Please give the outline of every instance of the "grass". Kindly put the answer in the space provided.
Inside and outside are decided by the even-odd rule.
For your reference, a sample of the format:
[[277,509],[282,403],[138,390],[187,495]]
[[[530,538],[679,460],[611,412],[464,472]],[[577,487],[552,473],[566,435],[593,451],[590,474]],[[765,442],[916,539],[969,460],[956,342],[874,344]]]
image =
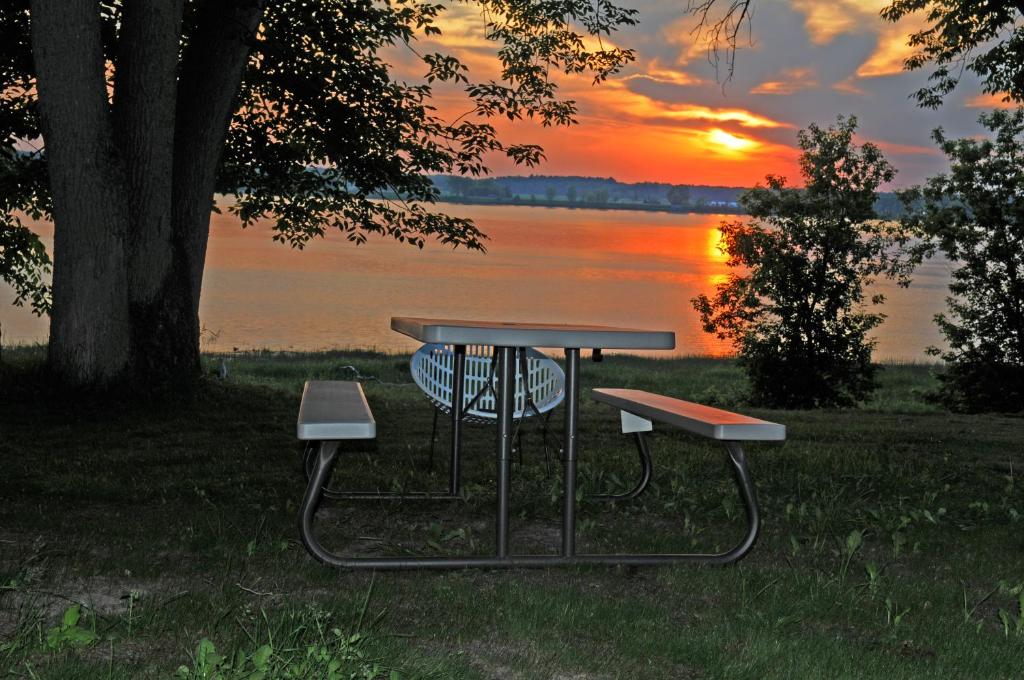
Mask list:
[[[408,377],[406,357],[373,353],[249,354],[224,358],[228,378],[207,380],[194,396],[146,402],[60,393],[42,377],[38,350],[5,350],[0,389],[0,676],[34,678],[132,678],[141,677],[564,678],[1019,677],[1024,650],[1024,500],[1020,476],[1024,419],[1011,416],[959,416],[938,410],[921,398],[935,383],[928,365],[887,365],[876,397],[860,409],[814,412],[743,411],[787,424],[790,438],[783,444],[747,447],[764,512],[763,534],[753,552],[735,567],[596,568],[428,573],[349,573],[323,568],[297,542],[296,513],[303,486],[293,425],[302,381],[308,378],[362,378],[380,428],[376,444],[348,447],[339,472],[347,485],[442,489],[446,476],[443,454],[427,469],[432,410]],[[582,501],[579,513],[581,550],[714,550],[743,534],[742,509],[718,448],[679,433],[661,429],[652,440],[656,474],[651,489],[636,501],[611,505]],[[328,546],[377,554],[488,553],[493,545],[493,428],[467,427],[464,502],[346,503],[324,505],[319,526]],[[742,405],[744,377],[730,360],[613,357],[583,367],[584,386],[636,387],[725,406]],[[555,451],[546,461],[537,422],[524,424],[524,454],[513,470],[513,549],[557,552],[560,481]],[[626,487],[636,474],[634,454],[612,411],[585,398],[581,414],[583,489]],[[206,357],[211,374],[220,369],[221,357]]]

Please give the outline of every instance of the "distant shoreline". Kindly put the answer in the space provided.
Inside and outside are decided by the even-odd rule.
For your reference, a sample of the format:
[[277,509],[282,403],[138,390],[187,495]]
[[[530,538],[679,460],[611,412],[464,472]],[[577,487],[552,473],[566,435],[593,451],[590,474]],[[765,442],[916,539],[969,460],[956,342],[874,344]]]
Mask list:
[[746,215],[742,208],[721,205],[705,206],[684,206],[656,205],[640,203],[612,202],[599,203],[578,201],[574,202],[563,200],[530,199],[522,198],[518,199],[463,197],[448,195],[443,195],[438,202],[460,205],[468,205],[558,208],[590,210],[603,210],[661,212],[675,214],[699,214]]

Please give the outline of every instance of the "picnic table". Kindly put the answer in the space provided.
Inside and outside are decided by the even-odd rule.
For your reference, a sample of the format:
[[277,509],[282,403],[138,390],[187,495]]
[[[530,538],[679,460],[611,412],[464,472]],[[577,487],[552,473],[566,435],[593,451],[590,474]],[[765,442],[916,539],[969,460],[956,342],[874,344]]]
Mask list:
[[[758,506],[739,440],[768,440],[785,438],[783,426],[667,397],[634,390],[595,390],[595,398],[621,410],[623,432],[636,435],[644,471],[643,486],[650,477],[650,457],[642,436],[655,420],[724,442],[748,513],[748,533],[738,547],[721,554],[577,554],[575,525],[580,393],[580,350],[592,349],[598,358],[603,349],[670,350],[675,348],[674,332],[587,325],[436,319],[409,317],[391,318],[391,329],[422,342],[452,345],[454,356],[450,493],[444,497],[457,497],[463,400],[463,374],[467,344],[494,346],[497,410],[495,555],[489,556],[343,557],[326,550],[312,534],[312,519],[334,461],[338,441],[331,438],[374,421],[359,386],[354,383],[307,383],[299,419],[299,439],[321,442],[300,512],[300,532],[307,547],[316,558],[328,564],[349,568],[395,569],[490,567],[532,567],[575,564],[606,564],[649,565],[692,561],[729,562],[743,556],[753,545],[759,525]],[[563,502],[560,552],[556,555],[512,555],[509,550],[510,485],[516,352],[531,348],[563,349],[565,358],[565,415],[562,453],[563,467]],[[350,404],[351,419],[338,414],[316,438],[308,435],[315,423],[302,418],[308,398],[330,411],[329,397],[313,397],[312,393],[335,394],[346,390],[345,397],[333,397],[338,404]]]

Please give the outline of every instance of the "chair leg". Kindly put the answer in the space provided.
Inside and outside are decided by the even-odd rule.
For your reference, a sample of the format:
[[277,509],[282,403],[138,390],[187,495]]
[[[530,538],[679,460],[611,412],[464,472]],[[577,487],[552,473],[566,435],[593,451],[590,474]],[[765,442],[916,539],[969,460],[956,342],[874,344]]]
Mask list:
[[434,471],[435,447],[437,436],[437,427],[439,414],[439,410],[435,407],[433,411],[433,418],[430,445],[430,452],[428,466],[428,471]]
[[641,468],[641,476],[634,488],[627,492],[616,494],[596,494],[588,497],[592,499],[609,501],[633,499],[640,495],[647,487],[650,481],[652,474],[652,462],[649,449],[645,438],[642,432],[634,432],[637,450]]

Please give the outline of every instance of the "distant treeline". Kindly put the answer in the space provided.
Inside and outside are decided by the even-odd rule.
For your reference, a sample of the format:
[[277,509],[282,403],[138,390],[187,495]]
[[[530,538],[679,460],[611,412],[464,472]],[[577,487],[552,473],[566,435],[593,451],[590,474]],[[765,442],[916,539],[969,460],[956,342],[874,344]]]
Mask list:
[[[511,176],[477,179],[459,176],[438,175],[431,177],[445,199],[468,203],[494,203],[520,205],[560,206],[605,209],[640,209],[679,212],[730,213],[741,214],[743,210],[738,197],[748,188],[699,185],[676,185],[656,182],[626,183],[610,178],[571,176],[547,176],[543,175]],[[894,193],[880,193],[876,208],[882,216],[895,217],[902,213],[902,207]]]

